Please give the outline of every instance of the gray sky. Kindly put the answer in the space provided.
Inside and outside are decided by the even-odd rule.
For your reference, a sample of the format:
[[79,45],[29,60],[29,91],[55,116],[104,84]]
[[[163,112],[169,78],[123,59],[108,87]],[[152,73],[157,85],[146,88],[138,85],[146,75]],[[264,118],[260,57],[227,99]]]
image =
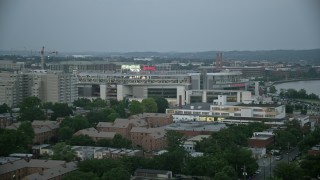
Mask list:
[[49,49],[61,51],[98,51],[108,52],[147,51],[195,51],[218,50],[226,51],[231,50],[260,50],[283,49],[309,49],[320,48],[320,0],[314,0],[177,0],[64,0],[1,0],[0,5],[0,49],[8,50],[13,49],[39,50],[43,45]]

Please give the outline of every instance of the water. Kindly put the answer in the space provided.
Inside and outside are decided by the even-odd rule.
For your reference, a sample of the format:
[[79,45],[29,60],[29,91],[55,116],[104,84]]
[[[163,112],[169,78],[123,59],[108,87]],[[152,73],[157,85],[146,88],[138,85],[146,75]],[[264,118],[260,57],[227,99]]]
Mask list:
[[294,89],[298,91],[301,89],[305,89],[308,95],[309,94],[313,93],[315,94],[319,96],[320,96],[320,80],[314,80],[310,81],[303,81],[289,82],[278,84],[275,85],[276,90],[277,88],[277,93],[281,92],[280,91],[280,89]]

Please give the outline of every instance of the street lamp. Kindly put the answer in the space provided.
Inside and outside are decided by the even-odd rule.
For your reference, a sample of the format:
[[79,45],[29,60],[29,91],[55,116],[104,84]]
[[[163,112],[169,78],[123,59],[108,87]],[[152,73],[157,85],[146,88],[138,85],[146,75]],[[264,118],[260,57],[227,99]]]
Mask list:
[[263,160],[263,164],[264,172],[264,180],[265,180],[265,160]]

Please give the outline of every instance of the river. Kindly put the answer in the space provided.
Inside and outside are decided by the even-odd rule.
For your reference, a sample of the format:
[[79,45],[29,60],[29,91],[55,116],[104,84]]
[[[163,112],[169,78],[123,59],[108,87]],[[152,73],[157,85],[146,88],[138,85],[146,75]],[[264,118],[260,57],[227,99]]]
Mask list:
[[294,89],[298,91],[301,89],[305,89],[308,95],[309,94],[313,93],[315,94],[319,96],[320,96],[320,80],[311,80],[309,81],[302,81],[288,82],[279,84],[275,84],[275,89],[276,87],[278,94],[280,91],[280,89]]

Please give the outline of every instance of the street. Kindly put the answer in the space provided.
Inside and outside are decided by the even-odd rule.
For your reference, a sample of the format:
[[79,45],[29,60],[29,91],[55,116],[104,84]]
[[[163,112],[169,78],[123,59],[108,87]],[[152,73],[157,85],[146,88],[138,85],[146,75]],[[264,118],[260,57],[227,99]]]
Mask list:
[[[290,152],[289,153],[289,157],[287,153],[283,153],[283,157],[281,160],[277,160],[276,161],[275,156],[269,156],[266,158],[262,158],[258,160],[259,168],[261,171],[260,173],[255,175],[253,178],[253,180],[264,180],[271,176],[272,176],[273,170],[277,163],[282,162],[292,163],[291,162],[291,161],[298,153],[299,152],[297,148],[295,148]],[[270,164],[271,162],[271,166]]]

